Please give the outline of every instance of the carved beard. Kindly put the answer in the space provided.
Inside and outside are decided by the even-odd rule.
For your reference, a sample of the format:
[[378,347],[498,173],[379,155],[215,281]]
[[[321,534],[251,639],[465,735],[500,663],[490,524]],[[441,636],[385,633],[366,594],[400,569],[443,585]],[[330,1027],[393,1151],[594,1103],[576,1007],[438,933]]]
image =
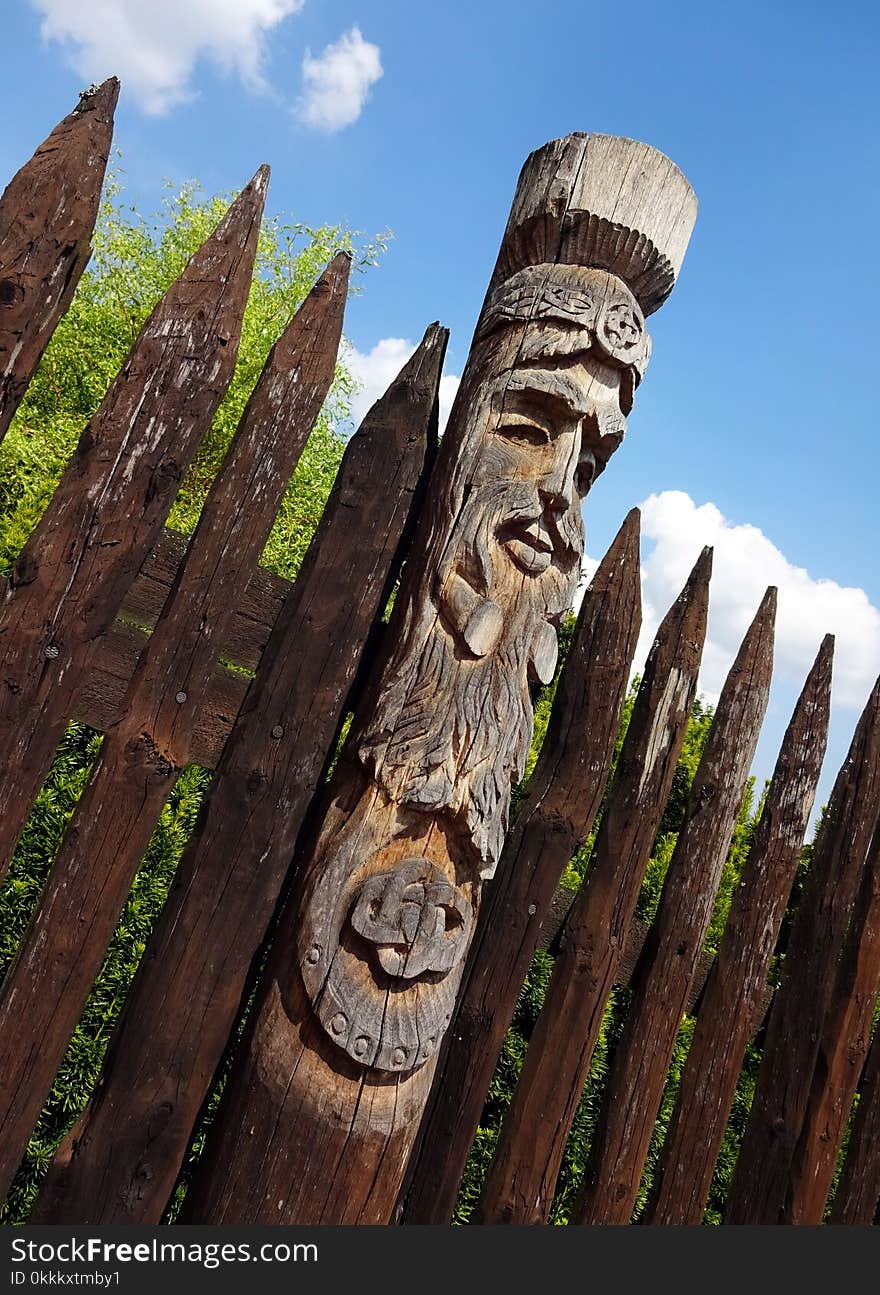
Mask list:
[[424,811],[446,811],[462,824],[461,840],[482,878],[492,877],[507,827],[511,783],[522,777],[534,727],[529,680],[550,681],[556,662],[556,623],[570,607],[576,585],[583,542],[582,518],[577,504],[548,524],[552,547],[546,570],[524,558],[530,526],[542,517],[544,507],[533,483],[508,481],[475,487],[463,508],[441,563],[433,602],[437,613],[424,634],[413,635],[395,664],[394,695],[404,699],[398,713],[384,704],[359,743],[359,755],[392,801]]

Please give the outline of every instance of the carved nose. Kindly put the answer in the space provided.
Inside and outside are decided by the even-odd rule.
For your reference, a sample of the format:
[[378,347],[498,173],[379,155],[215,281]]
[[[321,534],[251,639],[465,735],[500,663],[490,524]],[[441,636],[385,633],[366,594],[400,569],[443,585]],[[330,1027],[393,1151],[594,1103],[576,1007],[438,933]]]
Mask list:
[[562,514],[570,508],[575,490],[575,476],[577,465],[577,457],[575,453],[564,465],[560,465],[555,471],[544,476],[538,483],[538,494],[545,513]]
[[545,510],[559,514],[567,511],[571,506],[574,491],[579,449],[579,436],[571,436],[567,446],[560,445],[560,450],[551,469],[538,480],[538,493]]

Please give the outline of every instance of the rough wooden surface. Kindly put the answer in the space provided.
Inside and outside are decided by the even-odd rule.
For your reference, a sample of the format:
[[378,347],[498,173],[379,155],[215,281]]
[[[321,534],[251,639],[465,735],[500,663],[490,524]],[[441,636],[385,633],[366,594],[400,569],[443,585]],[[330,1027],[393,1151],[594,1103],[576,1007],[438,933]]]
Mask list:
[[814,1072],[822,1026],[832,996],[838,960],[867,853],[880,810],[880,683],[878,679],[858,724],[846,759],[839,773],[815,842],[804,891],[794,919],[780,984],[769,1019],[763,1055],[750,1114],[729,1194],[725,1222],[744,1224],[774,1224],[783,1221],[793,1158],[802,1129]]
[[[484,881],[495,871],[505,831],[511,782],[522,774],[531,735],[530,682],[552,678],[556,657],[555,626],[571,604],[582,554],[581,500],[618,445],[650,349],[643,313],[663,298],[637,295],[664,239],[680,250],[694,220],[691,189],[665,158],[631,141],[608,141],[586,213],[572,204],[593,161],[588,137],[578,135],[545,147],[528,160],[443,442],[422,525],[394,611],[391,650],[375,676],[334,776],[329,806],[304,860],[285,929],[291,942],[274,961],[247,1046],[232,1076],[209,1170],[200,1176],[190,1217],[206,1220],[332,1222],[387,1220],[391,1215],[472,939]],[[595,220],[624,231],[626,279],[596,264]]]
[[746,1048],[766,990],[767,975],[798,865],[825,752],[830,708],[833,637],[825,637],[785,733],[766,800],[730,910],[718,955],[704,991],[674,1111],[654,1179],[654,1194],[643,1221],[660,1225],[701,1224],[717,1155],[721,1147]]
[[405,1223],[449,1223],[457,1191],[504,1038],[533,955],[539,929],[561,873],[590,832],[601,802],[618,731],[623,699],[641,623],[638,512],[633,509],[596,572],[582,604],[567,660],[559,679],[547,733],[523,804],[508,838],[478,928],[458,1004],[437,1071],[419,1140],[409,1167],[399,1213]]
[[132,988],[93,1101],[58,1153],[35,1216],[45,1222],[158,1223],[189,1143],[190,1134],[237,1015],[250,963],[269,923],[307,807],[331,749],[362,652],[401,559],[401,541],[436,434],[438,382],[447,338],[435,325],[386,395],[373,407],[349,445],[319,528],[279,617],[242,714],[217,768],[209,799]]
[[690,983],[709,926],[717,888],[767,704],[772,667],[776,590],[770,587],[741,646],[723,688],[706,746],[691,789],[685,824],[680,831],[638,973],[623,1034],[615,1053],[582,1191],[571,1213],[573,1223],[626,1224],[632,1214]]
[[[784,1218],[787,1223],[816,1226],[822,1222],[839,1152],[860,1075],[871,1041],[871,1032],[880,984],[880,833],[878,829],[863,874],[837,976],[837,980],[822,1030],[812,1085],[798,1147],[794,1156]],[[875,1154],[880,1155],[880,1144],[876,1145]]]
[[0,442],[4,435],[56,326],[68,306],[91,253],[90,240],[97,215],[103,179],[110,150],[119,83],[114,77],[82,95],[77,108],[60,122],[7,186],[0,200]]
[[239,586],[246,583],[263,550],[282,496],[335,374],[350,260],[341,253],[324,273],[269,356],[204,505],[196,530],[157,624],[137,664],[118,719],[108,731],[28,929],[0,992],[0,1145],[0,1193],[14,1173],[101,963],[161,810],[186,763],[194,720],[201,710]]
[[831,1224],[868,1225],[874,1222],[880,1193],[880,1156],[876,1153],[880,1143],[880,1031],[876,1031],[869,1051],[859,1086],[859,1101],[848,1142],[846,1156],[830,1214]]
[[[220,655],[221,659],[252,671],[256,668],[290,586],[289,581],[261,567],[256,567],[244,589],[236,591],[232,619],[222,640]],[[166,600],[187,546],[187,537],[164,528],[125,597],[119,617],[134,625],[152,628]]]
[[[556,957],[559,951],[562,932],[573,901],[579,892],[560,886],[554,897],[548,919],[542,927],[542,932],[537,948]],[[650,928],[649,922],[634,918],[626,935],[614,979],[615,986],[627,986],[635,974]],[[686,1008],[686,1014],[694,1014],[715,962],[714,955],[704,950],[699,957],[689,990]],[[765,1021],[775,990],[768,982],[761,991],[750,1030],[750,1042],[755,1036]]]
[[533,153],[525,162],[489,290],[524,266],[549,261],[596,266],[613,272],[628,284],[647,316],[665,302],[680,270],[697,213],[697,199],[684,176],[671,160],[649,146],[634,140],[599,134],[574,133],[551,142]]
[[120,372],[85,431],[44,515],[19,556],[0,602],[0,798],[5,810],[0,826],[0,873],[4,869],[75,704],[83,678],[88,676],[95,642],[111,626],[136,573],[157,538],[185,470],[232,377],[269,173],[262,168],[150,315]]
[[565,1146],[586,1079],[608,995],[616,978],[644,872],[670,790],[696,689],[707,618],[712,552],[706,549],[659,629],[651,650],[619,759],[616,776],[594,848],[587,880],[569,914],[545,1000],[477,1207],[477,1220],[486,1223],[547,1223]]
[[[173,584],[187,546],[187,537],[164,528],[126,595],[117,620],[97,642],[74,705],[73,718],[105,732],[119,719],[129,684],[148,637],[145,631],[153,628]],[[220,637],[219,660],[253,672],[257,666],[290,587],[290,582],[257,565],[243,590],[236,591],[233,612]],[[211,678],[205,698],[189,734],[187,762],[215,768],[250,684],[249,676],[218,663]]]
[[[73,718],[105,732],[118,722],[138,660],[148,641],[148,635],[139,629],[117,622],[97,641],[73,708]],[[212,674],[202,706],[189,733],[185,735],[187,742],[186,763],[195,763],[207,768],[215,768],[250,685],[250,675],[218,665]]]

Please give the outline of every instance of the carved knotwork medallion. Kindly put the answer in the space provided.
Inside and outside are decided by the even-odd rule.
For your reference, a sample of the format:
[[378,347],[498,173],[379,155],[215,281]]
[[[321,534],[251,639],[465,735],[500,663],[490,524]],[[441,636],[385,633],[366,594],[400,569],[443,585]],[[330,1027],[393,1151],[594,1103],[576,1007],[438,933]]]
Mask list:
[[647,348],[645,322],[641,312],[635,302],[616,301],[600,309],[596,325],[596,339],[599,346],[609,358],[626,365],[637,365],[643,362]]
[[427,971],[445,974],[455,965],[461,953],[461,938],[470,925],[471,905],[442,872],[423,859],[414,858],[403,862],[391,871],[370,877],[364,884],[350,919],[353,929],[372,946],[378,963],[387,974],[411,980]]
[[354,1060],[378,1070],[397,1072],[412,1070],[427,1061],[437,1050],[452,1009],[474,923],[473,907],[465,889],[458,885],[437,862],[421,856],[402,857],[381,851],[354,869],[346,882],[310,901],[299,937],[300,972],[317,1016],[330,1038]]

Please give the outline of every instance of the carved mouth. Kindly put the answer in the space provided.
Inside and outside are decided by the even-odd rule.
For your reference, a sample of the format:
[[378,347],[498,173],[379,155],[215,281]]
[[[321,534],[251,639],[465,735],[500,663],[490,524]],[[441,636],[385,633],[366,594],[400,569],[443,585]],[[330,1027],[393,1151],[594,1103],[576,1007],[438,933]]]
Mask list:
[[532,519],[524,518],[507,524],[500,538],[514,562],[521,570],[531,575],[540,575],[548,569],[552,560],[554,549],[541,517]]

